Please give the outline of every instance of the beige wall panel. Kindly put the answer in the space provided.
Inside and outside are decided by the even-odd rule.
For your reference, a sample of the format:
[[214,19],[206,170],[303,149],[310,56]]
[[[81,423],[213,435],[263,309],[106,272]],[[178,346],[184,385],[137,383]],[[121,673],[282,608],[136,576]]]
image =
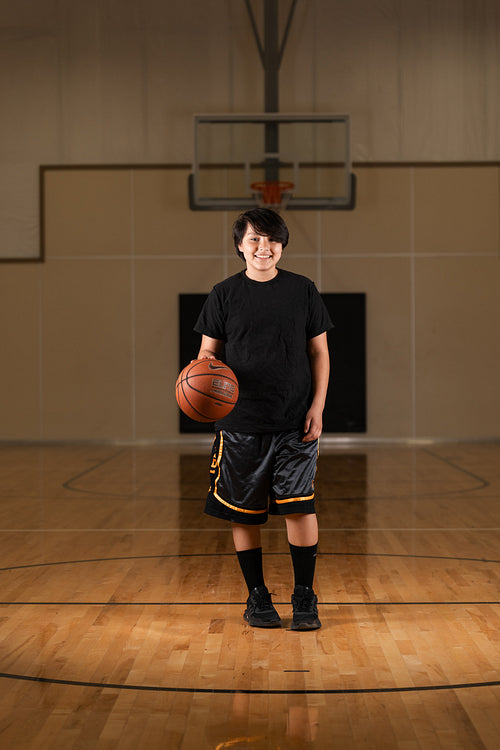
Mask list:
[[325,258],[322,264],[322,290],[330,292],[366,292],[367,380],[367,436],[396,438],[413,436],[412,390],[410,278],[410,259],[366,259]]
[[312,254],[317,253],[320,245],[320,237],[319,235],[320,223],[317,211],[291,211],[283,210],[282,216],[288,227],[290,235],[289,242],[283,253],[290,256],[297,254]]
[[[405,1],[405,10],[401,19],[401,96],[400,109],[402,149],[409,159],[430,160],[440,159],[447,160],[460,160],[461,156],[460,146],[464,147],[463,134],[461,126],[464,121],[463,67],[460,63],[463,53],[463,20],[459,17],[464,11],[460,3],[426,3],[425,13],[421,11],[423,4]],[[470,154],[464,158],[471,158]]]
[[21,26],[11,35],[5,33],[0,23],[1,38],[0,53],[0,93],[2,104],[2,116],[0,120],[0,153],[2,161],[13,163],[30,163],[41,159],[54,158],[58,151],[57,145],[58,129],[58,87],[53,72],[57,68],[58,56],[57,41],[51,33],[23,33]]
[[328,0],[321,0],[315,3],[315,30],[307,55],[300,58],[300,63],[306,65],[312,60],[315,98],[313,111],[322,112],[349,113],[352,119],[352,154],[354,160],[390,160],[400,158],[399,91],[400,60],[399,40],[400,10],[392,0],[379,0],[375,2],[333,3]]
[[163,169],[134,170],[134,181],[133,192],[135,240],[134,247],[135,253],[139,255],[167,255],[217,253],[223,252],[227,244],[223,211],[190,211],[188,201],[188,180],[189,170]]
[[[230,2],[229,7],[229,24],[230,32],[228,42],[228,54],[229,76],[228,86],[229,112],[249,113],[265,111],[264,90],[264,72],[246,9],[243,2],[238,8],[238,3]],[[262,13],[257,9],[255,13],[261,30]],[[280,86],[283,80],[280,76]],[[216,38],[218,32],[214,31]],[[284,112],[283,107],[279,109]]]
[[500,258],[418,258],[416,265],[416,366],[417,428],[419,436],[458,438],[479,438],[498,437],[500,433],[500,403],[499,392],[500,352]]
[[[178,294],[183,293],[208,293],[214,284],[223,279],[223,260],[171,260],[167,259],[145,260],[135,262],[135,330],[136,438],[142,440],[156,440],[175,439],[178,435],[178,414],[174,388],[179,369],[178,355],[179,337]],[[191,354],[196,358],[197,350]]]
[[123,260],[89,260],[81,261],[61,260],[46,264],[43,268],[42,289],[42,324],[43,338],[42,401],[43,439],[50,440],[132,439],[131,394],[132,390],[131,297],[130,262]]
[[[208,112],[220,112],[235,111],[230,99],[231,81],[233,73],[230,54],[231,30],[227,25],[226,8],[220,3],[205,3],[194,11],[191,4],[183,5],[176,3],[172,18],[160,29],[151,26],[145,40],[147,52],[147,74],[148,90],[155,94],[144,98],[144,119],[145,139],[141,146],[146,152],[146,160],[161,163],[190,163],[193,158],[193,144],[194,138],[193,115]],[[180,16],[186,10],[190,20],[179,30]],[[216,28],[216,33],[206,33],[211,26]],[[161,3],[168,13],[168,3]],[[205,15],[209,16],[206,22],[202,20]],[[193,14],[197,16],[193,24]]]
[[452,167],[439,166],[414,168],[415,190],[415,249],[417,253],[498,253],[500,246],[499,230],[500,226],[500,205],[499,182],[500,173],[498,167],[476,166]]
[[349,252],[376,253],[397,253],[410,252],[411,246],[410,223],[410,169],[403,167],[364,168],[354,167],[357,180],[357,193],[356,206],[353,211],[322,211],[321,216],[322,235],[321,242],[323,255]]
[[[229,262],[234,264],[234,260],[242,266],[244,265],[244,261],[239,259],[233,242],[232,231],[233,224],[241,213],[240,210],[226,212],[224,215],[224,235],[227,251],[227,258]],[[236,269],[240,271],[240,268]]]
[[[315,36],[317,16],[317,10],[316,3],[296,3],[293,20],[288,41],[285,50],[280,70],[280,110],[284,112],[324,111],[316,107],[316,93],[315,81],[316,75],[315,54],[311,54],[311,50],[315,50]],[[288,4],[282,8],[288,9]]]
[[38,230],[39,218],[39,193],[37,173],[36,167],[32,164],[21,164],[2,164],[1,168],[0,191],[0,259],[40,258],[40,234]]
[[[500,117],[500,49],[499,39],[500,35],[500,4],[494,0],[489,1],[485,14],[486,22],[481,31],[477,36],[475,49],[481,49],[481,54],[475,59],[474,70],[476,77],[478,70],[483,90],[483,105],[480,110],[481,140],[481,147],[480,151],[486,159],[497,160],[500,153],[500,131],[498,124]],[[477,77],[471,84],[478,86]],[[476,4],[469,4],[470,8],[477,7]],[[484,68],[480,63],[484,59]]]
[[100,57],[102,61],[102,67],[100,75],[101,99],[101,112],[104,125],[102,132],[102,147],[108,162],[141,162],[143,158],[145,138],[144,127],[144,106],[146,70],[144,60],[144,45],[142,34],[136,30],[112,28],[101,29]]
[[131,250],[131,221],[130,210],[131,174],[129,170],[123,169],[112,170],[108,169],[55,170],[45,171],[45,214],[46,220],[45,235],[46,257],[62,257],[112,255],[129,255]]
[[498,108],[500,87],[498,77],[499,3],[493,0],[482,3],[468,2],[464,3],[405,0],[400,9],[399,32],[400,63],[399,70],[399,114],[403,159],[426,161],[469,161],[498,158],[498,149],[494,148],[496,137],[485,128],[485,119]]
[[59,81],[64,122],[64,135],[63,139],[64,163],[94,164],[109,161],[108,155],[103,151],[104,135],[106,124],[103,114],[103,98],[101,82],[103,63],[101,52],[102,41],[99,33],[95,33],[96,9],[93,3],[73,2],[66,4],[60,25],[63,42],[60,47],[61,59],[59,69]]
[[227,277],[240,272],[245,269],[246,265],[244,260],[238,258],[235,251],[234,256],[230,255],[227,261]]
[[0,278],[1,363],[0,372],[0,440],[35,440],[40,438],[39,343],[39,268],[35,266],[16,265],[2,267]]
[[[24,32],[22,26],[6,34],[0,20],[0,99],[1,105],[0,128],[0,258],[36,258],[39,253],[38,215],[39,211],[38,188],[38,163],[51,162],[59,158],[58,137],[58,91],[57,82],[51,74],[57,65],[57,40],[49,33]],[[26,19],[20,14],[20,22]]]
[[33,28],[51,29],[57,18],[58,4],[58,0],[44,0],[43,3],[24,2],[20,3],[2,3],[0,9],[0,26],[9,27],[16,27],[25,26]]

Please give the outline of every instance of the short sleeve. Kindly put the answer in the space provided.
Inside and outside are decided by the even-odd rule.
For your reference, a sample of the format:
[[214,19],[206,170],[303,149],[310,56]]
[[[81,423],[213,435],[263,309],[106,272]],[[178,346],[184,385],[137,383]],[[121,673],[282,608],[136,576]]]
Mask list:
[[309,289],[309,312],[307,324],[307,338],[311,339],[333,328],[333,324],[327,309],[323,300],[315,285],[311,282]]
[[225,322],[222,303],[216,288],[214,287],[208,296],[204,304],[194,327],[194,332],[216,339],[226,341]]

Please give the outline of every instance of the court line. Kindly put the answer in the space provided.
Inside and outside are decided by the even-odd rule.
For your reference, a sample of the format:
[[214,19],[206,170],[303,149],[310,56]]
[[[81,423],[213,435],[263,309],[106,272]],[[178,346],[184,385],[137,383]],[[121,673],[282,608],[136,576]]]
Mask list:
[[[139,495],[135,493],[112,493],[100,492],[94,489],[86,489],[73,486],[79,479],[101,468],[107,463],[122,455],[128,449],[124,447],[108,458],[101,460],[97,460],[97,463],[75,476],[70,478],[62,484],[63,488],[76,493],[112,498],[133,498],[138,501],[154,500],[159,501],[169,500],[187,502],[200,502],[205,498],[183,498],[178,496],[170,497]],[[422,491],[418,493],[418,500],[423,500],[429,498],[459,495],[475,492],[491,486],[489,481],[465,469],[448,459],[442,457],[425,447],[420,447],[421,450],[432,458],[442,461],[455,470],[466,475],[479,483],[477,486],[452,490],[429,492]],[[341,502],[386,500],[403,501],[409,498],[417,499],[416,492],[412,491],[406,494],[388,495],[373,495],[358,497],[328,497],[318,498],[318,502]],[[197,456],[204,460],[204,455]]]
[[[57,561],[25,564],[1,567],[0,572],[47,567],[51,567],[92,563],[149,560],[170,559],[200,557],[234,557],[234,551],[228,552],[186,553],[178,553],[167,555],[135,555],[105,558],[87,558],[76,560]],[[473,562],[493,564],[499,564],[500,560],[486,558],[428,555],[419,554],[360,552],[318,552],[318,557],[326,557],[330,556],[345,557],[377,558],[418,559],[463,562]],[[289,552],[263,552],[264,556],[289,556]]]
[[[23,601],[0,601],[0,606],[73,606],[77,607],[84,606],[101,606],[118,607],[125,606],[129,607],[136,606],[144,607],[157,606],[173,607],[192,606],[196,607],[203,606],[222,607],[235,606],[239,608],[246,605],[245,601],[186,602],[152,601],[140,601],[134,602],[124,601]],[[362,606],[379,607],[405,606],[409,607],[418,606],[462,606],[485,605],[500,605],[500,600],[496,601],[481,600],[471,601],[394,601],[376,601],[356,601],[352,602],[332,601],[319,601],[320,607],[357,607]],[[290,606],[290,600],[280,601],[274,600],[274,603],[280,606]]]
[[470,689],[482,687],[495,687],[500,686],[500,680],[487,682],[469,683],[462,683],[384,688],[291,689],[243,689],[221,688],[173,687],[166,686],[138,685],[92,682],[22,675],[0,672],[0,678],[42,683],[47,684],[121,690],[131,690],[153,692],[219,694],[283,695],[326,695],[339,694],[344,695],[349,694],[396,693]]
[[[234,557],[234,551],[224,552],[182,553],[176,553],[164,555],[132,555],[113,557],[86,558],[75,560],[58,561],[35,563],[4,567],[0,568],[0,572],[10,570],[78,564],[84,564],[92,562],[109,562],[133,560],[167,559],[201,557]],[[398,553],[356,552],[336,551],[332,552],[318,552],[318,557],[322,556],[365,557],[363,558],[376,557],[419,559],[427,559],[447,561],[480,562],[484,563],[499,564],[500,560],[481,557],[461,557],[450,555],[442,555]],[[289,551],[283,552],[263,552],[263,556],[284,556],[289,557]]]
[[416,320],[417,316],[416,311],[417,302],[416,287],[416,263],[415,252],[416,248],[415,237],[415,168],[411,167],[409,171],[409,189],[410,199],[409,203],[410,259],[410,366],[411,422],[411,435],[414,440],[417,435],[417,378],[416,369],[417,365],[416,344],[417,339],[416,328]]
[[427,454],[438,460],[443,462],[449,466],[467,475],[475,480],[481,482],[481,486],[474,489],[483,489],[492,486],[490,482],[482,477],[464,468],[450,459],[435,453],[429,448],[422,448],[422,451]]
[[[130,690],[156,692],[201,693],[218,694],[309,695],[390,693],[418,692],[436,690],[456,690],[483,687],[495,687],[500,685],[500,681],[469,683],[460,683],[443,685],[405,686],[389,688],[311,689],[294,690],[205,688],[144,685],[133,685],[114,683],[104,683],[29,676],[0,672],[0,678],[48,684],[121,690]],[[54,563],[40,563],[0,569],[9,570],[79,563],[107,561],[188,557],[233,556],[233,552],[227,553],[211,553],[141,556],[132,556],[116,558],[96,558],[91,560],[65,561]],[[336,602],[329,605],[339,607],[368,606],[389,607],[405,605],[410,606],[452,605],[456,606],[495,605],[500,602],[345,602]],[[407,555],[392,553],[335,553],[322,553],[326,556],[341,556],[407,558],[451,560],[460,560],[474,562],[499,563],[500,560],[489,560],[482,558],[461,558],[431,555]],[[166,602],[143,603],[104,602],[94,604],[98,606],[168,606]],[[170,606],[186,605],[197,606],[201,604],[215,606],[243,606],[240,602],[221,603],[205,602],[196,604],[176,602]],[[47,602],[45,606],[85,606],[81,603],[56,602]],[[37,606],[36,602],[15,602],[16,606],[25,605]],[[268,553],[273,556],[289,554],[285,553]]]
[[134,442],[136,438],[136,338],[136,270],[135,259],[136,255],[135,240],[136,231],[135,222],[135,213],[134,209],[136,196],[135,191],[134,170],[130,170],[129,181],[129,204],[130,226],[129,230],[130,250],[130,258],[129,262],[130,272],[130,317],[129,321],[130,327],[130,362],[129,362],[131,382],[130,390],[131,428],[131,437]]
[[[123,454],[126,449],[122,448],[106,458],[98,460],[92,466],[73,477],[72,477],[62,484],[62,488],[77,492],[83,492],[90,493],[88,491],[68,486],[73,482],[81,478],[98,469]],[[100,494],[93,491],[90,494]]]

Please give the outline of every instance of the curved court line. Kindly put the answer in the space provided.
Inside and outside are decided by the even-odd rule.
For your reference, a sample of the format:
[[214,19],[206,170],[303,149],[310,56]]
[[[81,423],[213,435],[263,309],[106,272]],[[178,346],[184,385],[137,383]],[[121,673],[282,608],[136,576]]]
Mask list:
[[[490,486],[490,482],[476,474],[460,466],[451,460],[445,457],[439,455],[433,452],[429,449],[423,449],[423,451],[435,459],[443,462],[449,466],[460,472],[465,474],[477,481],[480,482],[480,486],[473,489],[483,489]],[[459,492],[467,491],[468,490],[463,490]]]
[[[102,558],[90,558],[86,559],[27,564],[4,567],[0,568],[0,573],[13,570],[89,563],[98,562],[109,562],[133,560],[166,559],[200,557],[234,557],[234,552],[219,553],[210,552],[208,553],[180,553],[165,555],[139,555]],[[360,557],[377,557],[419,559],[426,559],[448,561],[473,562],[493,564],[499,564],[500,560],[483,558],[411,554],[395,553],[374,553],[338,552],[318,552],[318,557],[327,556]],[[264,552],[263,556],[282,556],[289,557],[289,552]]]
[[[421,448],[419,449],[434,459],[442,462],[462,474],[464,474],[478,483],[472,487],[454,490],[427,492],[418,492],[418,499],[425,499],[435,497],[443,497],[470,493],[485,489],[491,486],[490,482],[484,478],[464,468],[451,460],[441,456],[433,452],[427,448]],[[416,492],[406,494],[358,496],[352,497],[324,497],[318,498],[318,502],[358,501],[403,500],[409,498],[415,499]]]
[[[115,459],[124,453],[126,449],[124,448],[103,459],[96,460],[97,462],[90,467],[64,482],[63,482],[62,487],[71,491],[88,494],[102,494],[95,491],[96,490],[86,490],[70,486],[72,483],[93,472]],[[120,494],[112,494],[111,497],[124,497]],[[106,493],[101,493],[106,496]]]
[[[490,482],[446,458],[440,456],[425,448],[417,448],[434,459],[441,461],[460,473],[464,474],[480,484],[468,488],[456,490],[449,490],[441,492],[427,492],[419,493],[419,498],[438,497],[452,495],[457,495],[484,489],[490,486]],[[97,496],[122,498],[127,497],[134,497],[136,493],[109,493],[86,489],[73,486],[78,480],[94,472],[124,453],[127,449],[124,448],[105,459],[99,460],[94,465],[63,482],[62,487],[72,492]],[[409,494],[364,496],[356,497],[338,497],[330,498],[326,497],[318,498],[319,502],[333,502],[377,500],[402,500],[414,496],[414,492]],[[177,495],[169,496],[165,495],[159,496],[139,495],[136,499],[147,500],[181,500],[185,502],[199,502],[201,498],[181,498]]]
[[105,683],[27,676],[0,672],[0,678],[59,685],[121,690],[130,690],[154,692],[220,694],[282,695],[324,695],[343,694],[400,693],[432,691],[469,689],[483,687],[493,687],[500,686],[500,680],[488,682],[470,683],[463,683],[385,688],[309,689],[246,689],[179,687],[144,685],[134,685],[115,683]]

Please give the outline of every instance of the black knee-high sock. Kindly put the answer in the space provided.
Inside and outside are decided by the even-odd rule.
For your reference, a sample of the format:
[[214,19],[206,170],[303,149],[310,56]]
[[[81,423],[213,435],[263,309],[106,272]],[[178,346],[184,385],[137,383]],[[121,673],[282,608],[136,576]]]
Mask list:
[[261,547],[251,549],[242,551],[237,551],[237,555],[241,570],[248,588],[249,592],[254,588],[264,585],[262,553],[262,547]]
[[310,546],[301,547],[289,543],[294,572],[295,581],[295,585],[302,585],[313,589],[313,584],[315,569],[317,549],[317,544]]

